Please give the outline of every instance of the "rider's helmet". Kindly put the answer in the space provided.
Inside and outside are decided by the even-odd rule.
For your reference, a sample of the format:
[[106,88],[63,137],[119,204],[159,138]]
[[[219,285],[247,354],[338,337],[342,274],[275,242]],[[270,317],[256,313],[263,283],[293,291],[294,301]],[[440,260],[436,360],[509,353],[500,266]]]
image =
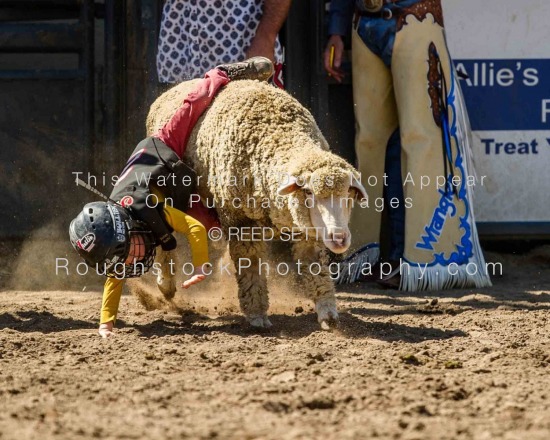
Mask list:
[[155,255],[156,241],[152,232],[146,223],[133,219],[128,210],[120,205],[110,202],[94,202],[85,205],[83,209],[71,223],[69,230],[71,244],[85,261],[87,265],[110,277],[125,278],[137,277],[148,271],[153,264]]

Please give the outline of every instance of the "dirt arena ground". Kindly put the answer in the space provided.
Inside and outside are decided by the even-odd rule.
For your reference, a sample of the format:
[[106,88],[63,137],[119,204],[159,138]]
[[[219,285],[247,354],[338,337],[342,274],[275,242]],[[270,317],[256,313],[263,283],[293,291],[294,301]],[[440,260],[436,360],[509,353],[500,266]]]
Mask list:
[[373,285],[347,286],[338,292],[341,326],[333,332],[320,331],[309,303],[274,285],[271,310],[274,329],[264,333],[254,333],[245,326],[236,306],[234,282],[211,286],[207,292],[177,296],[177,307],[167,310],[146,311],[132,294],[123,297],[117,336],[105,341],[96,336],[100,291],[47,291],[48,285],[36,284],[36,291],[8,290],[0,291],[0,439],[260,439],[501,439],[549,439],[550,431],[550,249],[544,246],[521,256],[488,254],[491,260],[504,262],[504,276],[494,278],[494,288],[411,295],[377,288]]

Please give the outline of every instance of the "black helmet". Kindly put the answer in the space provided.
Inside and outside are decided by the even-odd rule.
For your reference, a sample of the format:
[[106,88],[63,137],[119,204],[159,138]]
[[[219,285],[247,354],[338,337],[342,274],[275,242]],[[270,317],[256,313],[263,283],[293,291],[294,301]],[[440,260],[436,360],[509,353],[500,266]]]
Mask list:
[[[148,271],[154,262],[156,243],[150,228],[143,222],[133,219],[127,210],[121,206],[110,202],[94,202],[85,205],[83,209],[71,223],[69,230],[71,244],[78,253],[85,261],[87,265],[105,273],[108,277],[129,278],[139,276]],[[130,254],[134,255],[131,264],[127,263]]]

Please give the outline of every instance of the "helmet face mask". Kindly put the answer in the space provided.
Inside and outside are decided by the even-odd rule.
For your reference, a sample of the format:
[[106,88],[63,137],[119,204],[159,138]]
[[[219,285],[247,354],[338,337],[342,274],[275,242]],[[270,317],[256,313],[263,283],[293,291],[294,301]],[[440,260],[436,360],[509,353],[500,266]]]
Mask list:
[[133,219],[127,209],[113,203],[99,202],[94,202],[86,205],[78,216],[71,222],[69,230],[71,243],[80,256],[85,260],[86,264],[109,277],[124,278],[138,277],[147,272],[152,266],[154,261],[156,245],[155,237],[148,226],[143,222]]
[[142,222],[132,220],[126,224],[128,232],[128,250],[126,254],[126,258],[121,262],[113,264],[111,272],[106,273],[108,277],[127,278],[139,277],[148,271],[153,265],[156,253],[156,242],[152,233],[146,225]]

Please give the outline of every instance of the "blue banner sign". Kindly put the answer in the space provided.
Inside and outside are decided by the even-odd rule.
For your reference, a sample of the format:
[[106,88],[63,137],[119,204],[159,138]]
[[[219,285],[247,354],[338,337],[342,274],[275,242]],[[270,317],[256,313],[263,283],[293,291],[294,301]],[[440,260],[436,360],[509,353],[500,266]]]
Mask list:
[[550,130],[550,59],[492,60],[488,59],[478,60],[454,60],[457,70],[466,74],[469,78],[460,80],[467,106],[472,129],[478,131],[492,131],[499,130],[514,131],[537,130]]

